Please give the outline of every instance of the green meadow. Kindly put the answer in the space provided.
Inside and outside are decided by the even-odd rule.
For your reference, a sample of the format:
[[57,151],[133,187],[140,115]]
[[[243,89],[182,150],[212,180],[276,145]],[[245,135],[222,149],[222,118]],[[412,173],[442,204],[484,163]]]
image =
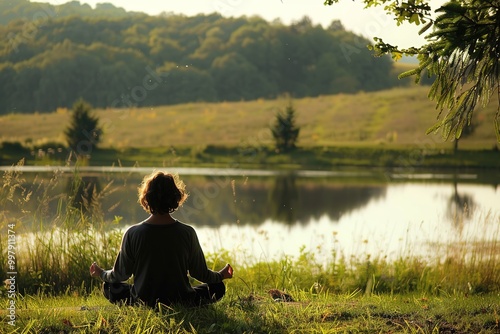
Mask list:
[[[186,147],[206,146],[270,145],[273,141],[268,130],[274,119],[275,113],[285,107],[287,100],[283,99],[212,103],[192,103],[168,106],[143,108],[94,110],[104,131],[101,147],[115,149],[181,146]],[[426,130],[433,125],[438,115],[433,102],[427,98],[428,86],[416,86],[412,88],[399,88],[383,91],[348,95],[344,94],[297,99],[293,100],[297,115],[297,123],[301,130],[298,144],[303,147],[316,147],[357,144],[415,145],[422,141],[431,140],[441,147],[452,147],[451,142],[444,142],[439,135],[426,135]],[[67,109],[59,109],[53,113],[13,114],[0,117],[0,124],[2,128],[1,141],[18,142],[29,145],[38,146],[50,143],[65,144],[63,131],[68,125],[70,115]],[[486,109],[479,111],[479,124],[474,135],[463,139],[462,146],[472,148],[491,148],[496,142],[493,123],[496,107],[493,101]]]
[[[433,125],[438,115],[433,102],[427,98],[428,87],[416,86],[410,88],[398,88],[377,92],[313,97],[293,100],[300,132],[297,151],[287,155],[275,153],[270,129],[276,113],[285,107],[287,99],[213,103],[192,103],[160,107],[95,110],[95,115],[99,117],[104,134],[98,150],[91,148],[91,165],[108,165],[114,164],[150,166],[193,165],[227,166],[231,164],[250,167],[284,166],[293,168],[302,167],[362,166],[465,167],[498,167],[498,146],[493,123],[496,110],[495,101],[477,113],[477,126],[473,134],[460,139],[458,156],[453,150],[453,140],[444,140],[440,134],[426,134],[427,129]],[[26,164],[65,164],[68,153],[65,147],[64,131],[68,124],[71,111],[60,109],[52,113],[12,114],[0,117],[2,151],[1,158],[4,165],[14,164],[22,158],[26,159]]]
[[164,307],[157,312],[141,307],[121,307],[107,304],[97,291],[87,296],[69,295],[59,297],[29,296],[20,298],[16,326],[11,326],[3,322],[0,326],[1,333],[201,333],[416,333],[489,333],[494,334],[499,332],[500,310],[497,296],[474,296],[468,297],[452,295],[439,297],[422,295],[378,295],[363,297],[358,294],[315,294],[308,292],[302,292],[295,302],[287,303],[274,302],[266,295],[247,294],[230,284],[227,297],[218,304],[202,309],[188,309],[181,307]]

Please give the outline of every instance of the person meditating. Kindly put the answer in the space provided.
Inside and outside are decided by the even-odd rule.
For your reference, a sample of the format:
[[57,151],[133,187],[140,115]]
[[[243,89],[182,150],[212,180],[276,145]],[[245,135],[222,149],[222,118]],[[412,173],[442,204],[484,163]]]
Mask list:
[[[129,304],[143,303],[152,307],[157,307],[158,303],[166,304],[179,303],[194,306],[210,304],[221,299],[225,293],[224,279],[233,278],[233,268],[228,264],[218,272],[208,269],[204,255],[194,228],[175,219],[171,215],[188,197],[184,184],[176,175],[159,171],[145,176],[139,189],[139,202],[150,215],[147,219],[128,228],[123,236],[121,247],[112,269],[104,270],[95,262],[90,265],[90,273],[92,277],[99,277],[103,280],[104,296],[113,303],[121,302]],[[189,276],[204,283],[196,286],[191,286]],[[132,285],[125,283],[132,275],[134,281]]]

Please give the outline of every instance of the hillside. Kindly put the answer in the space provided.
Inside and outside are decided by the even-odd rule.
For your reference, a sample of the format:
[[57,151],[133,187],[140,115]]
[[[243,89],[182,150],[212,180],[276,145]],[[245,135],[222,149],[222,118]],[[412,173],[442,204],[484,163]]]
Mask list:
[[102,5],[88,14],[81,13],[84,6],[74,2],[66,5],[76,13],[71,16],[62,15],[63,8],[37,4],[38,12],[33,13],[33,6],[25,8],[26,1],[14,0],[6,2],[20,5],[7,7],[3,15],[22,17],[0,26],[0,35],[9,37],[0,40],[0,114],[10,113],[51,112],[60,107],[70,108],[77,99],[83,98],[99,108],[160,106],[190,102],[250,101],[260,98],[272,99],[285,93],[300,97],[380,90],[402,85],[393,74],[393,63],[389,56],[377,58],[366,47],[371,41],[346,30],[339,21],[325,28],[314,24],[306,17],[289,25],[254,17],[225,18],[217,14],[188,17],[181,15],[130,15],[118,16],[101,14],[120,12],[118,8]]
[[[96,109],[95,114],[99,117],[104,130],[102,147],[114,148],[141,147],[204,147],[208,145],[239,146],[262,146],[272,144],[269,128],[277,111],[285,107],[286,99],[263,100],[265,99],[243,102],[205,103],[192,103],[169,106],[123,109]],[[435,122],[437,114],[432,101],[427,98],[428,87],[415,86],[411,88],[400,88],[371,93],[343,94],[297,99],[293,100],[300,129],[299,146],[364,145],[382,144],[396,146],[403,145],[433,147],[451,147],[451,143],[444,143],[440,135],[425,135],[426,130]],[[29,146],[39,146],[52,142],[64,144],[63,132],[69,121],[69,111],[60,108],[57,112],[42,114],[13,114],[0,116],[1,141],[19,142]],[[471,137],[461,140],[461,146],[492,148],[496,142],[493,126],[493,119],[497,102],[495,99],[488,108],[478,113],[479,123],[476,131]]]

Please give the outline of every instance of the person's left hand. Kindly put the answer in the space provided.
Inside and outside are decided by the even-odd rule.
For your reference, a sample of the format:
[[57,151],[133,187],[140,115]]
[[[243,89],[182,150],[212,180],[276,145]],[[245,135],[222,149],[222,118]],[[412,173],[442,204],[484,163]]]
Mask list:
[[93,277],[100,277],[103,271],[103,269],[98,266],[96,262],[93,262],[91,266],[90,267],[90,275]]
[[223,279],[228,279],[233,277],[233,269],[230,264],[226,264],[226,266],[218,272],[222,275]]

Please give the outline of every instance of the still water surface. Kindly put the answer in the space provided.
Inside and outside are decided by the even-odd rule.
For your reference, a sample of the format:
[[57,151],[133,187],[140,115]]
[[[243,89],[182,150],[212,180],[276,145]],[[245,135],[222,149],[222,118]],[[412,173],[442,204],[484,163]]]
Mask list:
[[[186,184],[191,197],[174,216],[178,219],[195,227],[206,252],[216,252],[222,249],[233,251],[248,260],[264,260],[281,258],[285,255],[297,256],[302,246],[315,253],[319,259],[328,260],[333,252],[347,256],[372,255],[393,258],[403,255],[429,255],[436,251],[436,244],[459,244],[463,240],[484,242],[500,239],[500,194],[497,177],[484,172],[398,174],[367,171],[306,171],[284,172],[229,169],[205,169],[173,168],[168,171],[178,172]],[[93,203],[93,208],[98,208],[110,228],[125,228],[148,217],[137,202],[137,189],[143,176],[153,170],[149,168],[82,168],[76,176],[73,170],[25,167],[22,171],[24,187],[34,193],[24,209],[35,213],[42,198],[49,198],[43,224],[50,225],[60,208],[61,199],[67,199],[75,188],[75,179],[81,178],[84,182],[76,186],[77,191],[76,202]],[[32,226],[33,215],[22,215],[25,229],[35,233],[40,227],[38,221]],[[8,207],[4,211],[13,217],[19,213]]]

